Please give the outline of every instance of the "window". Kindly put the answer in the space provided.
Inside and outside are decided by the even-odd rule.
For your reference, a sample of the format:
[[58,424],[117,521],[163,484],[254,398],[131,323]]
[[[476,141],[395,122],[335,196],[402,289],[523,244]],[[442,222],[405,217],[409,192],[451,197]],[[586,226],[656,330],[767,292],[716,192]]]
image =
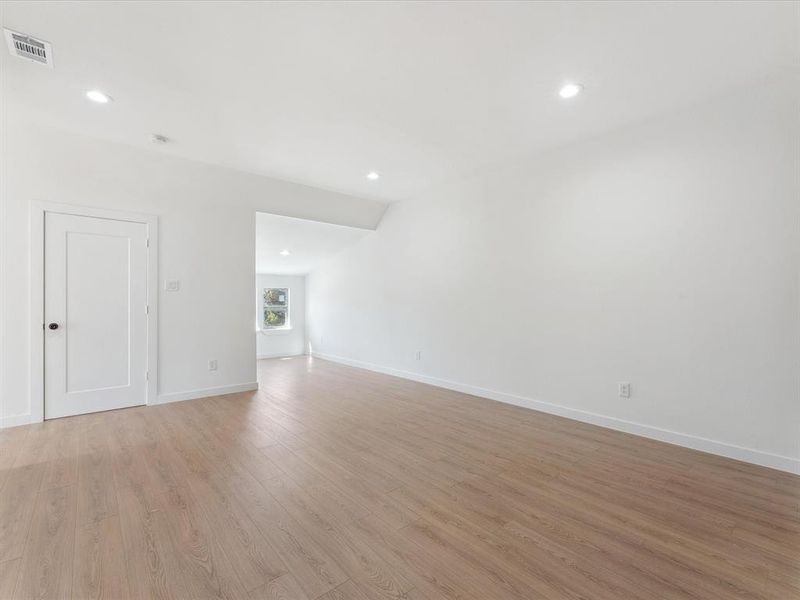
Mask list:
[[290,327],[289,314],[289,288],[264,288],[264,297],[263,329],[278,329]]

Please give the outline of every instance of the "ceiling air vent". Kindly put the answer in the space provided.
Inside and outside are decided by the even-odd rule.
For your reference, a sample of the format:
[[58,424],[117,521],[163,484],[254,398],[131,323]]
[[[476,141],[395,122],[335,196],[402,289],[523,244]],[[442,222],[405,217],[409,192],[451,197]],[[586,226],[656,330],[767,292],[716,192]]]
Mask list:
[[51,45],[47,42],[4,28],[4,34],[11,54],[30,61],[53,68],[52,50]]

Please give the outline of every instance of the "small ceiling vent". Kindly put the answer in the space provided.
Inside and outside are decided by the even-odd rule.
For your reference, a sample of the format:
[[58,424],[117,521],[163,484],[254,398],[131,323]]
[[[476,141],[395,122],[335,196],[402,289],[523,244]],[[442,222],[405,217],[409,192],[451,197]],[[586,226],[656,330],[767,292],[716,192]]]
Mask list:
[[51,68],[53,67],[52,50],[51,45],[47,42],[4,28],[4,34],[11,54],[16,56]]

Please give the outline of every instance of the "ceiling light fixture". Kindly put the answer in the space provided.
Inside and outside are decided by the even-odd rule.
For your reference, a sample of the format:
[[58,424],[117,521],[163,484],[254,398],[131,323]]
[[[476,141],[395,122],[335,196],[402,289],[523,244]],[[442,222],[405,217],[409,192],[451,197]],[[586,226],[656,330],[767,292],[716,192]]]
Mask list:
[[373,181],[377,180],[380,178],[380,174],[374,171],[370,171],[366,176],[367,180]]
[[87,98],[97,103],[104,104],[108,103],[113,100],[109,95],[99,90],[90,90],[86,92]]
[[572,98],[578,95],[582,90],[583,86],[573,83],[568,83],[563,85],[559,91],[560,98],[568,99]]
[[281,250],[279,254],[282,256],[286,256],[290,255],[290,251],[287,249],[283,249],[285,250]]

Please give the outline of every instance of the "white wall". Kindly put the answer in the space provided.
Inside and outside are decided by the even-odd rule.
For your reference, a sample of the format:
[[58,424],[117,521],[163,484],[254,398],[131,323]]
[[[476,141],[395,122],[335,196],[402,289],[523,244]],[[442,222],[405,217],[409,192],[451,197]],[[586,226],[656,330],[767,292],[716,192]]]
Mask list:
[[[306,307],[305,275],[284,275],[256,274],[256,321],[258,330],[257,341],[257,358],[265,358],[300,355],[305,353],[306,339],[305,329]],[[263,290],[270,287],[283,288],[289,288],[290,310],[290,321],[291,329],[267,330],[262,330],[261,325],[263,321]]]
[[[412,200],[391,205],[376,233],[308,275],[309,338],[315,353],[684,444],[789,469],[800,466],[800,258],[797,81],[785,86],[751,89],[633,128],[496,168],[432,190]],[[632,383],[633,398],[620,400],[616,387],[621,380]]]
[[[2,381],[0,385],[0,422],[6,425],[25,423],[30,412],[30,340],[42,322],[32,317],[30,301],[30,244],[31,202],[40,200],[156,214],[159,218],[160,233],[159,280],[159,394],[163,401],[180,398],[214,388],[255,382],[255,333],[253,325],[254,227],[256,210],[355,226],[374,227],[384,209],[381,204],[316,189],[165,156],[161,154],[98,141],[30,124],[3,110],[0,174],[2,274]],[[180,279],[180,293],[163,293],[163,279]],[[212,358],[218,359],[218,371],[209,372],[206,362]]]

